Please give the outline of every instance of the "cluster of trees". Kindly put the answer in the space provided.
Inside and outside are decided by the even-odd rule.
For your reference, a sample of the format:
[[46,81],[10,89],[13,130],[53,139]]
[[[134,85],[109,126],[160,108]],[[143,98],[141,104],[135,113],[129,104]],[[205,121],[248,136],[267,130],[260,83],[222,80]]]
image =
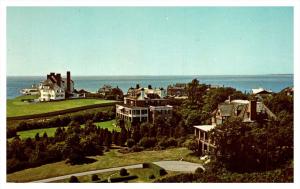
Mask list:
[[212,132],[212,136],[216,142],[216,157],[218,161],[223,163],[227,170],[238,172],[243,172],[264,171],[273,169],[285,163],[289,160],[293,158],[293,122],[290,118],[286,117],[279,121],[273,120],[263,122],[251,123],[251,124],[242,122],[239,118],[234,118],[227,121],[222,125],[215,128]]
[[54,137],[48,137],[46,132],[41,136],[37,133],[34,139],[28,138],[25,140],[21,140],[17,135],[11,142],[7,142],[7,172],[9,173],[31,167],[35,167],[44,164],[63,160],[67,158],[69,164],[80,164],[89,160],[84,157],[103,154],[104,148],[109,148],[112,143],[113,134],[109,130],[96,127],[90,119],[85,123],[85,127],[80,127],[79,122],[71,122],[67,129],[61,127],[57,128]]
[[210,88],[209,85],[202,84],[201,85],[197,79],[193,79],[191,83],[188,83],[187,92],[188,90],[188,99],[183,102],[179,109],[180,114],[182,119],[180,120],[184,122],[183,124],[187,126],[189,132],[193,131],[193,125],[209,124],[210,120],[211,114],[217,107],[221,103],[225,101],[230,96],[232,100],[237,99],[249,99],[249,94],[245,94],[233,88],[227,87],[214,88]]
[[164,119],[166,118],[158,115],[154,123],[146,122],[140,124],[138,123],[134,123],[129,126],[122,120],[117,120],[118,124],[121,128],[121,133],[114,133],[112,134],[120,135],[119,139],[120,140],[113,141],[118,145],[122,146],[126,145],[134,151],[138,151],[142,149],[157,147],[161,149],[164,149],[168,147],[174,146],[178,146],[178,141],[182,140],[182,137],[186,137],[187,131],[186,126],[178,124],[177,120],[179,116],[174,111],[174,116],[171,118]]
[[293,182],[293,165],[290,163],[283,165],[282,168],[263,172],[239,173],[227,171],[225,168],[218,164],[215,163],[207,167],[205,171],[201,170],[203,169],[198,168],[195,173],[186,173],[162,178],[154,181],[160,183],[170,183],[174,182],[189,183],[195,182],[196,183],[255,183],[275,183],[273,182],[280,183],[288,183]]
[[45,128],[57,127],[61,127],[69,125],[72,121],[81,124],[85,123],[88,120],[92,120],[95,122],[105,121],[114,119],[115,117],[115,111],[113,110],[111,111],[104,111],[85,113],[80,113],[69,116],[63,116],[52,118],[47,120],[35,121],[21,121],[18,126],[14,129],[15,128],[8,128],[8,131],[7,136],[11,136],[7,138],[9,138],[13,135],[13,131],[17,131],[16,132],[20,131],[36,129]]

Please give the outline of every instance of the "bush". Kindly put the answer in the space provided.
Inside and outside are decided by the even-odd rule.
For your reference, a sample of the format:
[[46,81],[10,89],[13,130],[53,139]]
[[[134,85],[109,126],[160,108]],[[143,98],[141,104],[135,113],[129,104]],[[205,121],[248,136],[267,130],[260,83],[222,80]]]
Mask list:
[[16,136],[17,132],[16,129],[8,127],[7,130],[7,138],[11,138]]
[[167,174],[166,170],[159,166],[153,163],[143,163],[143,168],[149,168],[153,170],[155,175],[159,177],[160,176],[166,175]]
[[205,171],[200,167],[195,170],[195,174],[201,174]]
[[140,142],[139,144],[143,147],[146,148],[154,147],[155,146],[157,141],[156,138],[152,137],[143,137]]
[[135,142],[134,140],[130,138],[130,139],[127,140],[127,146],[130,148],[134,146]]
[[97,176],[99,175],[93,174],[91,178],[92,181],[99,181],[101,179]]
[[155,176],[153,174],[149,176],[149,179],[155,179]]
[[69,180],[69,183],[79,183],[79,181],[77,177],[75,176],[71,176]]
[[123,169],[120,169],[120,176],[125,176],[129,175],[126,169],[125,168],[121,168]]
[[177,141],[173,138],[167,138],[169,139],[164,139],[160,141],[158,145],[163,148],[165,148],[173,146],[177,146]]

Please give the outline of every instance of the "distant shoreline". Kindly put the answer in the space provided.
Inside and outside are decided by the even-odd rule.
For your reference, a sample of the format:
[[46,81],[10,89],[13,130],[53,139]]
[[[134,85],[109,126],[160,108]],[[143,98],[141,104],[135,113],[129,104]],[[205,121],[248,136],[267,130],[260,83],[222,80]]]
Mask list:
[[[242,75],[244,74],[238,75],[234,75],[227,74],[221,75],[74,75],[71,77],[204,77],[208,76],[210,77],[214,76],[219,77],[227,77],[225,76],[232,77],[249,76],[286,76],[284,75],[289,76],[294,75],[294,73],[289,73],[291,74],[248,74]],[[15,75],[7,75],[7,77],[46,77],[43,75],[23,75],[19,76]]]

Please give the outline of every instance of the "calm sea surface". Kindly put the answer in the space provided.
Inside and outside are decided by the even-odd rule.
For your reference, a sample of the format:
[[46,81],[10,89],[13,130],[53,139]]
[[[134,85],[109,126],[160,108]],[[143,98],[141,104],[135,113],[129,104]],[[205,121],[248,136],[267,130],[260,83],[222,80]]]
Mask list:
[[[88,91],[95,92],[106,83],[115,87],[117,86],[122,89],[125,94],[130,86],[135,87],[138,82],[142,86],[146,87],[150,84],[153,88],[158,87],[162,87],[166,89],[168,85],[178,83],[185,83],[189,82],[193,79],[196,78],[202,83],[236,88],[237,90],[250,92],[251,89],[256,88],[262,87],[266,89],[269,89],[275,92],[278,92],[284,88],[289,86],[293,86],[293,74],[289,74],[285,75],[264,75],[242,76],[78,76],[71,77],[75,83],[75,88],[81,90],[79,89],[84,89]],[[24,88],[30,88],[32,84],[40,84],[38,83],[46,78],[44,77],[35,76],[25,77],[12,77],[8,76],[7,79],[7,98],[10,99],[20,95],[19,91]]]

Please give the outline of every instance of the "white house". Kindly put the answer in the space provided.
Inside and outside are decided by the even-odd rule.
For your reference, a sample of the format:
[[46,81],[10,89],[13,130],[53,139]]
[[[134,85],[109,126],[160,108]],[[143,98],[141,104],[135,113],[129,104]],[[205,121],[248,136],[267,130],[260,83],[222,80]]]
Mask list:
[[41,82],[39,86],[40,95],[39,100],[42,101],[58,100],[62,100],[66,98],[75,98],[79,95],[74,93],[74,83],[71,79],[71,76],[69,70],[67,73],[67,78],[63,78],[62,79],[61,74],[50,73],[50,75],[47,75],[47,80]]

